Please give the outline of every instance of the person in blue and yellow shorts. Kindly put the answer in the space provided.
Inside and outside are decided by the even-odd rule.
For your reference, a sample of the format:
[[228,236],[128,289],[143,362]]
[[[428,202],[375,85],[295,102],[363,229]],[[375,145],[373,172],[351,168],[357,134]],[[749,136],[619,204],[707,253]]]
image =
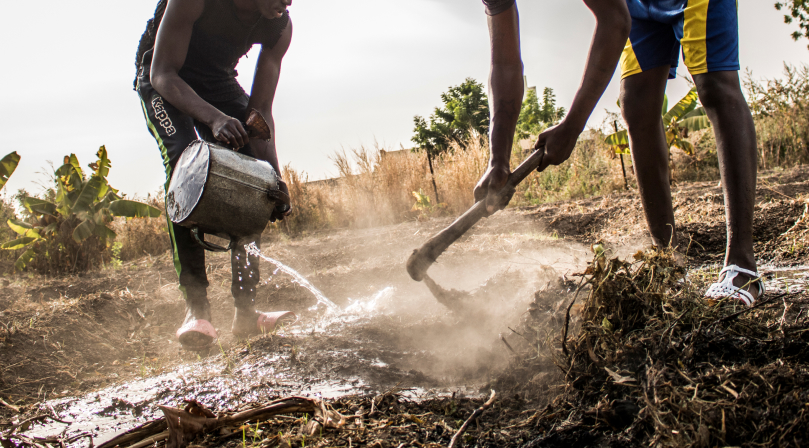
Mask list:
[[[670,188],[669,155],[661,114],[667,81],[675,76],[681,53],[697,88],[702,103],[715,130],[727,219],[727,247],[724,267],[717,280],[706,292],[707,297],[731,297],[751,306],[765,291],[757,273],[752,238],[753,213],[756,182],[756,138],[753,120],[739,83],[739,50],[737,0],[582,0],[596,17],[596,28],[582,81],[567,115],[562,121],[539,136],[534,147],[546,149],[541,168],[562,163],[570,157],[577,139],[618,65],[622,71],[621,92],[622,113],[627,124],[631,149],[641,197],[653,243],[659,247],[678,247]],[[519,24],[517,0],[482,0],[487,14],[491,43],[490,97],[492,106],[489,167],[475,188],[475,200],[486,200],[489,213],[504,205],[498,196],[510,173],[509,158],[523,93]]]
[[675,77],[681,53],[698,91],[700,99],[713,126],[716,138],[725,203],[727,230],[725,265],[718,282],[709,287],[705,296],[718,298],[729,296],[751,305],[763,294],[764,288],[756,269],[752,235],[757,163],[755,126],[739,82],[739,32],[736,0],[626,0],[632,20],[631,31],[620,61],[622,113],[627,124],[632,155],[648,226],[655,245],[662,247],[678,245],[671,197],[668,147],[660,116],[667,80]]

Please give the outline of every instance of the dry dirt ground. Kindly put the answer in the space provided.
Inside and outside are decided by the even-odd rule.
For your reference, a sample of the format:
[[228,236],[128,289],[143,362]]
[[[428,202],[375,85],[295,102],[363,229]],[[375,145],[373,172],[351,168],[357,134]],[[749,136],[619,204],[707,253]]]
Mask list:
[[[290,395],[329,397],[376,394],[394,388],[400,396],[441,398],[457,418],[471,410],[471,401],[459,406],[455,400],[467,395],[476,396],[510,365],[512,345],[520,344],[514,329],[526,318],[535,293],[551,284],[564,286],[592,260],[591,243],[601,240],[615,255],[628,256],[647,245],[643,214],[636,191],[609,196],[503,211],[483,222],[446,252],[429,273],[443,286],[469,292],[467,314],[450,313],[435,301],[425,286],[409,279],[403,265],[410,252],[452,220],[446,217],[370,229],[333,231],[294,239],[276,238],[263,241],[263,252],[300,272],[341,309],[332,313],[318,307],[314,296],[270,263],[261,262],[262,282],[258,292],[259,309],[296,311],[299,322],[274,334],[240,342],[228,333],[233,306],[229,297],[230,267],[227,255],[209,255],[210,296],[220,340],[211,353],[201,355],[181,351],[173,336],[184,310],[168,253],[80,276],[52,279],[25,276],[5,277],[0,294],[0,399],[0,427],[20,411],[29,412],[47,407],[77,422],[71,430],[87,430],[103,437],[157,415],[156,404],[178,404],[180,399],[192,397],[212,407],[234,409],[245,404]],[[756,251],[761,263],[771,268],[806,264],[809,254],[808,240],[781,237],[805,216],[809,186],[809,166],[786,171],[764,173],[758,185],[755,229]],[[690,183],[673,187],[681,241],[689,241],[688,266],[710,273],[722,264],[725,234],[721,188],[715,183]],[[506,399],[499,412],[517,417],[553,397],[552,378],[558,371],[549,359],[544,375],[531,374],[535,389]],[[566,295],[548,304],[557,312]],[[561,322],[549,326],[555,333]]]

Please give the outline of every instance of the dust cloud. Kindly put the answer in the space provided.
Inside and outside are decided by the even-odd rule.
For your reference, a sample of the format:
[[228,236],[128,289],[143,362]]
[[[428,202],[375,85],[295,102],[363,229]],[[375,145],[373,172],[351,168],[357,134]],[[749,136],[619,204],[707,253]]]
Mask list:
[[[430,276],[443,287],[454,289],[462,306],[453,311],[440,304],[425,283],[416,283],[405,275],[402,262],[400,275],[364,275],[360,281],[375,286],[375,291],[366,295],[331,299],[342,305],[339,311],[326,311],[320,315],[304,317],[294,333],[302,338],[315,333],[327,335],[330,343],[353,348],[355,364],[379,367],[374,382],[389,384],[401,379],[397,372],[411,372],[407,386],[427,388],[444,388],[482,384],[507,365],[510,355],[509,349],[501,340],[501,335],[511,335],[513,328],[517,328],[536,292],[563,277],[581,269],[588,249],[576,243],[556,241],[537,248],[530,241],[516,244],[509,251],[502,248],[492,255],[483,249],[489,237],[478,238],[473,236],[455,246],[430,269]],[[328,350],[328,346],[313,344],[308,347],[308,353],[318,359],[323,354],[314,354],[318,350]],[[365,376],[361,369],[349,369],[348,373]],[[373,257],[386,256],[375,250]],[[353,282],[360,280],[351,278],[344,281]]]

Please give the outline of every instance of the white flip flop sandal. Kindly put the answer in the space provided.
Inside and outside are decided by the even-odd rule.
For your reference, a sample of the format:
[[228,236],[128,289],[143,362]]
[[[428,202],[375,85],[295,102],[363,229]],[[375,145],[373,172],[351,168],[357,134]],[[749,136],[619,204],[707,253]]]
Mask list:
[[733,280],[741,273],[746,274],[755,278],[751,281],[759,287],[759,298],[763,295],[765,291],[764,285],[759,274],[756,272],[742,268],[736,265],[729,265],[722,270],[719,274],[720,277],[725,274],[724,278],[720,281],[712,284],[705,293],[705,297],[720,299],[728,297],[740,300],[748,306],[753,306],[756,300],[748,291],[733,284]]

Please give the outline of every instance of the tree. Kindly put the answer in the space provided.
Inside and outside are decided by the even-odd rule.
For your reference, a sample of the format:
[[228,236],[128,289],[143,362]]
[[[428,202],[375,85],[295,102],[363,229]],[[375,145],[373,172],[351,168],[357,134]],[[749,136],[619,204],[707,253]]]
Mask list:
[[547,128],[558,123],[564,117],[566,112],[563,107],[556,107],[556,100],[554,92],[552,88],[546,87],[543,92],[543,101],[540,105],[536,88],[529,88],[522,105],[520,114],[517,125],[516,136],[519,139],[525,139],[532,135],[537,135]]
[[800,30],[792,32],[792,38],[797,41],[804,37],[809,38],[809,0],[786,0],[775,3],[775,8],[780,11],[786,9],[789,13],[784,15],[784,23],[789,24],[796,20]]
[[441,94],[442,108],[435,108],[428,121],[421,116],[414,116],[414,135],[411,140],[417,145],[417,150],[422,150],[426,152],[437,204],[439,202],[433,166],[433,161],[435,157],[449,150],[453,144],[463,147],[474,136],[487,135],[490,116],[487,97],[482,84],[469,77],[463,83],[457,86],[450,87],[448,91]]

